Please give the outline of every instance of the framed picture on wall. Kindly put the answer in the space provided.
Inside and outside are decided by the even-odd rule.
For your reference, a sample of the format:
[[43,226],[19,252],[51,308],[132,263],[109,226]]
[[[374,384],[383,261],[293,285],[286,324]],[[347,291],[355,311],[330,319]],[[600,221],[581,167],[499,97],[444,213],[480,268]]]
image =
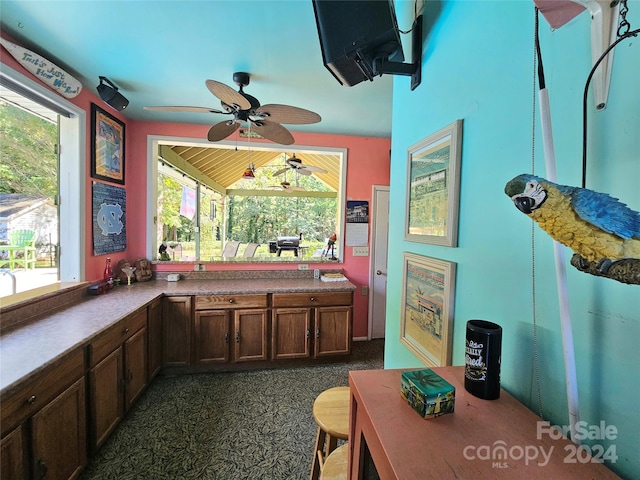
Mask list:
[[93,103],[91,105],[91,176],[94,178],[121,184],[125,183],[124,173],[125,171],[125,124]]
[[453,247],[457,246],[460,171],[461,152],[462,120],[456,121],[410,147],[408,153],[406,214],[405,240]]
[[405,252],[403,256],[403,275],[401,325],[400,341],[428,367],[451,365],[451,357],[456,263]]

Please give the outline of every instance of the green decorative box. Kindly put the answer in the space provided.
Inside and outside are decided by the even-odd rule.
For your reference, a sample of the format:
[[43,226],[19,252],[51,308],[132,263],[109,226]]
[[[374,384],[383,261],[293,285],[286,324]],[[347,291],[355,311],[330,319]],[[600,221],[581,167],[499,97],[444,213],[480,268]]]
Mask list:
[[411,406],[415,410],[424,418],[431,418],[454,411],[455,395],[455,388],[445,380],[430,369],[403,372],[401,378],[401,393]]

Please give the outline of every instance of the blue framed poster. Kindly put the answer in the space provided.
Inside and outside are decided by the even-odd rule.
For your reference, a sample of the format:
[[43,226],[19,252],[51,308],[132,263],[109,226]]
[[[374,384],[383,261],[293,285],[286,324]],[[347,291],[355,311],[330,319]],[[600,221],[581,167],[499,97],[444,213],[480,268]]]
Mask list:
[[126,250],[126,189],[98,182],[93,182],[92,189],[92,197],[93,245],[94,255],[99,255],[122,251]]

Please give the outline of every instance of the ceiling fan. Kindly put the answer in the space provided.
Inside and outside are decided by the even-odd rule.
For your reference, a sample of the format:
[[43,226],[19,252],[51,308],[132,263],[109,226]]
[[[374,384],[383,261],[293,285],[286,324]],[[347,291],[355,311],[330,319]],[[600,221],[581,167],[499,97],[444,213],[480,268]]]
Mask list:
[[283,180],[277,185],[268,186],[271,189],[278,189],[286,192],[301,191],[306,191],[306,189],[300,186],[298,182],[298,177],[297,173],[295,176],[296,181],[295,182],[295,186],[290,183],[287,179],[287,174],[288,168],[286,168],[281,171],[273,173],[275,177],[281,174],[285,174]]
[[176,106],[153,106],[143,107],[147,110],[185,112],[204,112],[228,115],[232,115],[231,119],[214,124],[210,129],[207,136],[208,140],[212,142],[220,141],[233,133],[245,122],[249,123],[250,128],[263,137],[279,144],[289,145],[295,143],[292,134],[280,124],[308,124],[317,123],[322,119],[317,113],[304,109],[288,105],[274,104],[263,105],[254,97],[244,92],[243,88],[250,83],[250,75],[245,72],[235,72],[232,79],[239,87],[238,92],[223,83],[212,80],[206,80],[206,85],[210,92],[221,101],[222,110],[204,107]]
[[296,171],[296,173],[307,176],[313,173],[327,173],[327,171],[319,167],[308,165],[303,164],[301,160],[295,156],[295,152],[292,157],[286,159],[285,163],[288,165],[282,169],[275,172],[274,175],[279,175],[286,172],[287,170],[292,169]]
[[279,183],[281,184],[268,187],[274,189],[279,189],[286,192],[299,191],[306,191],[306,189],[297,185],[293,186],[286,180]]

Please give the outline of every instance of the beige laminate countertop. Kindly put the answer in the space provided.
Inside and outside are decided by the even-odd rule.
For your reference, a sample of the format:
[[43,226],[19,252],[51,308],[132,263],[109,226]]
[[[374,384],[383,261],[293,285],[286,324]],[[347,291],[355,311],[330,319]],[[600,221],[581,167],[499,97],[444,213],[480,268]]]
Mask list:
[[177,296],[184,295],[276,293],[352,291],[357,287],[348,281],[325,282],[311,278],[248,278],[250,279],[182,280],[174,283],[163,280],[154,280],[129,286],[120,286],[104,295],[87,297],[81,302],[45,315],[36,320],[0,336],[0,395],[4,396],[20,384],[74,349],[86,346],[97,335],[117,322],[161,296]]

